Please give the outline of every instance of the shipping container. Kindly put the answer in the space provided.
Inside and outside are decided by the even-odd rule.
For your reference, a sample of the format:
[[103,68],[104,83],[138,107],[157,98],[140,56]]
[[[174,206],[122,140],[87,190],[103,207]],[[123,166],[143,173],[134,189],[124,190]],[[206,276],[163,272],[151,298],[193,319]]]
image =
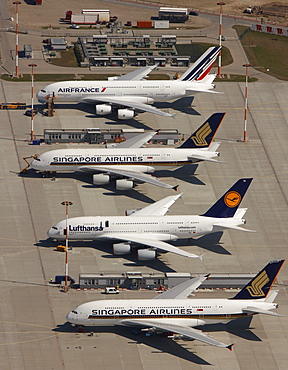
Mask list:
[[152,21],[137,21],[137,28],[152,28]]

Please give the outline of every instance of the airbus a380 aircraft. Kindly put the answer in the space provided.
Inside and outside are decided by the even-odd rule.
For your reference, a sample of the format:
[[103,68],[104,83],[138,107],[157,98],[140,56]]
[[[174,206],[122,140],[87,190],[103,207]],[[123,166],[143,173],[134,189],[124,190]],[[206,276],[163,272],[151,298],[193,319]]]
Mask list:
[[134,117],[136,112],[148,112],[164,116],[173,116],[154,107],[149,105],[155,102],[164,102],[201,92],[208,92],[213,93],[214,86],[213,83],[216,75],[208,75],[222,47],[211,47],[177,80],[142,80],[157,66],[145,67],[119,77],[114,77],[106,81],[67,81],[54,83],[46,86],[45,88],[38,92],[36,96],[41,103],[46,103],[48,99],[53,97],[56,102],[83,102],[95,104],[96,113],[100,115],[110,114],[115,106],[118,110],[118,119],[129,119]]
[[138,182],[142,183],[145,182],[165,188],[172,188],[177,191],[178,185],[174,186],[166,184],[154,177],[145,173],[154,172],[155,169],[162,169],[173,168],[201,161],[207,161],[218,162],[215,158],[220,154],[216,151],[220,143],[212,141],[226,113],[215,113],[206,121],[178,148],[161,147],[139,148],[145,143],[151,139],[157,132],[144,133],[119,144],[114,148],[104,149],[86,148],[62,149],[50,151],[42,154],[33,156],[35,159],[31,162],[31,167],[42,172],[47,171],[76,171],[89,172],[93,174],[93,184],[98,185],[107,185],[111,180],[111,178],[116,178],[116,190],[129,190]]
[[[199,216],[189,215],[165,216],[171,206],[182,194],[175,196],[170,196],[158,201],[139,210],[128,211],[128,216],[112,216],[80,217],[72,218],[68,219],[68,231],[69,239],[76,240],[94,240],[98,239],[103,240],[120,241],[121,243],[113,244],[113,253],[117,255],[124,255],[130,253],[132,247],[145,247],[149,249],[137,249],[137,255],[139,260],[153,260],[156,256],[156,252],[172,252],[187,257],[202,259],[202,256],[195,255],[180,249],[166,242],[179,239],[194,237],[228,229],[246,231],[252,231],[241,227],[246,222],[242,218],[246,212],[247,208],[239,209],[238,208],[252,180],[251,178],[238,180],[205,214]],[[58,240],[62,240],[66,238],[66,220],[62,220],[46,232],[49,237]]]
[[153,299],[123,300],[101,300],[85,303],[78,306],[66,316],[66,320],[72,324],[88,326],[108,326],[119,325],[139,328],[143,331],[150,333],[157,333],[166,332],[171,333],[171,338],[199,340],[210,345],[232,349],[233,344],[227,345],[212,338],[193,327],[213,323],[228,321],[257,314],[263,314],[275,316],[283,316],[270,311],[279,306],[273,302],[279,291],[270,291],[271,287],[279,272],[285,260],[278,260],[268,263],[235,297],[228,299],[187,299],[189,295],[200,286],[209,275],[189,280],[157,296]]

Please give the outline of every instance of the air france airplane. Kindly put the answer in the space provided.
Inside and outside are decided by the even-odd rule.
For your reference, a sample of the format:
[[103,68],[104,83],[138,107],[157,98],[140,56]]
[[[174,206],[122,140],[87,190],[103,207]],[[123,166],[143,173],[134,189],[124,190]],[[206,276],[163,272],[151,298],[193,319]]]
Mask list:
[[54,101],[61,102],[83,102],[95,104],[96,114],[101,115],[106,115],[112,112],[113,107],[116,107],[118,111],[118,119],[130,119],[134,117],[137,112],[148,112],[163,116],[172,116],[172,115],[149,105],[155,102],[164,102],[201,92],[217,93],[210,90],[215,88],[213,84],[216,75],[208,75],[222,47],[211,47],[177,80],[165,81],[167,80],[142,80],[157,66],[145,67],[119,77],[113,77],[107,81],[67,81],[50,84],[37,93],[38,100],[42,103],[46,103],[48,99],[53,97]]
[[[170,252],[187,257],[202,259],[202,256],[194,255],[165,242],[180,239],[194,237],[228,229],[244,231],[252,231],[241,227],[246,221],[242,218],[246,212],[247,208],[239,209],[238,208],[253,178],[244,178],[239,180],[205,213],[199,216],[189,215],[165,216],[171,206],[182,194],[167,197],[143,208],[136,210],[126,211],[127,216],[112,216],[80,217],[72,218],[68,219],[68,231],[69,239],[74,240],[99,240],[121,241],[112,245],[114,255],[124,255],[131,252],[132,247],[141,248],[137,250],[137,256],[139,260],[145,261],[154,259],[157,252]],[[66,220],[63,220],[48,230],[47,234],[51,239],[62,240],[66,238]]]
[[116,190],[127,190],[132,189],[135,184],[145,182],[165,188],[171,188],[177,191],[178,185],[174,186],[167,184],[148,174],[156,169],[158,170],[177,167],[201,161],[219,162],[214,158],[220,154],[216,151],[220,144],[213,141],[217,131],[226,113],[215,113],[207,120],[178,148],[160,147],[141,148],[141,146],[152,138],[157,132],[144,133],[119,144],[114,148],[104,149],[86,148],[62,149],[50,151],[39,155],[35,155],[31,165],[33,169],[43,172],[48,171],[80,171],[93,173],[93,185],[105,185],[109,183],[112,178],[116,178]]
[[227,345],[192,327],[213,323],[228,321],[257,314],[263,314],[275,316],[283,316],[270,311],[277,308],[278,304],[273,302],[279,291],[270,291],[271,287],[279,272],[285,260],[270,261],[234,298],[224,299],[187,299],[189,295],[201,285],[209,275],[203,276],[189,280],[157,296],[153,299],[107,300],[101,300],[89,302],[79,305],[66,316],[66,320],[72,324],[86,326],[108,326],[119,325],[140,328],[143,332],[154,333],[169,332],[172,339],[188,339],[197,340],[213,346],[232,349],[233,344]]

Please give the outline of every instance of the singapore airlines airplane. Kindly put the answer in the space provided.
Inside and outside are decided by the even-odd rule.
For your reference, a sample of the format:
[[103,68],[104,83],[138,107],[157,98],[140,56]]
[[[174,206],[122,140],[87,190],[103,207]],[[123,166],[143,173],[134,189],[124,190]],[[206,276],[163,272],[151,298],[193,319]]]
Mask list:
[[153,299],[107,300],[101,300],[89,302],[79,305],[66,316],[66,320],[72,324],[86,326],[108,326],[119,325],[140,328],[143,332],[153,333],[170,332],[169,338],[198,340],[207,344],[232,350],[233,344],[227,345],[192,327],[213,323],[228,321],[257,314],[263,314],[275,316],[283,316],[271,311],[279,306],[273,302],[279,291],[270,291],[271,287],[279,272],[285,260],[278,260],[269,262],[234,298],[224,299],[187,299],[189,295],[201,285],[209,275],[189,280],[157,296]]
[[40,103],[46,103],[48,98],[52,98],[58,102],[83,102],[95,104],[96,114],[101,115],[110,114],[115,106],[118,111],[118,119],[130,119],[134,117],[137,112],[148,112],[164,116],[173,116],[149,105],[155,102],[164,102],[201,92],[217,93],[210,90],[215,88],[213,84],[216,75],[208,75],[222,47],[211,47],[177,80],[143,80],[157,65],[145,67],[119,77],[113,77],[107,81],[67,81],[50,84],[40,91],[36,95]]
[[74,148],[54,150],[38,155],[32,156],[35,158],[31,163],[31,167],[42,172],[49,171],[80,171],[93,173],[93,185],[107,185],[111,180],[111,178],[116,178],[116,190],[131,190],[135,184],[145,182],[165,188],[171,188],[177,191],[178,185],[174,186],[164,183],[155,177],[145,173],[154,172],[155,169],[162,169],[173,168],[201,161],[205,161],[220,162],[213,158],[220,154],[216,151],[220,144],[213,141],[217,131],[226,113],[215,113],[206,121],[178,148],[160,147],[141,148],[141,146],[152,138],[157,132],[144,133],[119,144],[114,148],[105,149],[85,148]]
[[[67,219],[69,239],[76,240],[94,240],[96,239],[116,241],[122,241],[113,245],[113,253],[116,255],[124,255],[130,253],[132,247],[141,248],[137,250],[137,258],[144,261],[155,259],[157,252],[172,252],[186,257],[202,259],[202,256],[195,255],[187,252],[167,243],[167,241],[194,237],[228,229],[244,231],[251,231],[239,226],[247,222],[242,218],[246,212],[247,208],[239,209],[238,208],[253,178],[244,178],[237,181],[207,212],[200,216],[192,215],[165,216],[171,206],[182,194],[167,197],[141,209],[136,210],[126,211],[127,216],[112,216],[80,217]],[[48,237],[58,240],[62,240],[66,238],[66,220],[62,220],[47,231]],[[140,249],[144,247],[149,249]]]

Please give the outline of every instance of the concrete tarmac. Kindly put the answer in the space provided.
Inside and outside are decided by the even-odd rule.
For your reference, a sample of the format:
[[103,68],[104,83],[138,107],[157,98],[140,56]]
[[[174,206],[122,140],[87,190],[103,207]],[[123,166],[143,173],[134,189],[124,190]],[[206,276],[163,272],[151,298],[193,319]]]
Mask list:
[[[77,291],[72,289],[66,294],[49,282],[50,277],[64,273],[64,254],[55,251],[56,244],[47,239],[46,232],[52,225],[65,217],[65,209],[60,203],[65,200],[73,201],[69,216],[98,215],[122,215],[126,209],[138,208],[171,194],[170,190],[144,184],[127,193],[116,192],[112,186],[92,187],[90,175],[72,174],[57,174],[56,178],[44,178],[32,171],[23,177],[18,173],[25,165],[23,157],[70,145],[29,145],[30,120],[23,111],[1,110],[1,117],[1,249],[1,283],[0,287],[1,305],[0,318],[1,358],[5,369],[59,369],[100,368],[109,369],[188,368],[199,369],[206,365],[213,369],[249,368],[254,369],[287,369],[287,336],[288,318],[255,316],[249,330],[245,321],[235,322],[226,327],[222,325],[208,327],[209,332],[219,341],[235,344],[233,352],[195,342],[172,341],[161,337],[134,336],[127,328],[86,328],[82,334],[64,322],[66,314],[78,304],[94,299],[108,299],[96,291]],[[214,112],[228,112],[216,138],[220,143],[221,158],[226,164],[202,163],[173,172],[163,171],[156,174],[171,185],[179,184],[183,196],[171,208],[173,214],[202,214],[240,177],[253,177],[253,181],[242,203],[248,210],[245,216],[248,229],[254,229],[256,233],[229,231],[192,240],[182,240],[175,243],[178,247],[197,254],[205,253],[203,262],[167,253],[148,263],[139,263],[134,254],[121,257],[111,255],[111,245],[92,242],[72,243],[73,248],[69,255],[69,274],[77,280],[78,274],[85,272],[124,272],[131,271],[154,272],[192,272],[199,273],[218,272],[257,273],[269,260],[287,258],[287,162],[287,83],[249,83],[248,143],[239,141],[243,133],[243,109],[244,83],[218,83],[217,90],[225,94],[211,95],[197,94],[191,108],[167,103],[158,104],[164,110],[177,115],[175,119],[159,117],[145,113],[127,122],[115,122],[109,117],[94,117],[92,106],[69,104],[56,106],[55,117],[35,116],[35,135],[42,135],[44,128],[131,127],[142,128],[176,128],[187,136]],[[15,83],[1,81],[0,101],[30,101],[30,83]],[[287,314],[287,292],[288,270],[285,264],[276,285],[279,294],[276,300],[279,304],[278,314]],[[118,298],[154,297],[155,293],[144,291],[123,291]],[[229,297],[235,293],[225,291],[216,291],[212,293],[198,293],[196,297]],[[43,83],[36,83],[36,92],[43,87]]]

